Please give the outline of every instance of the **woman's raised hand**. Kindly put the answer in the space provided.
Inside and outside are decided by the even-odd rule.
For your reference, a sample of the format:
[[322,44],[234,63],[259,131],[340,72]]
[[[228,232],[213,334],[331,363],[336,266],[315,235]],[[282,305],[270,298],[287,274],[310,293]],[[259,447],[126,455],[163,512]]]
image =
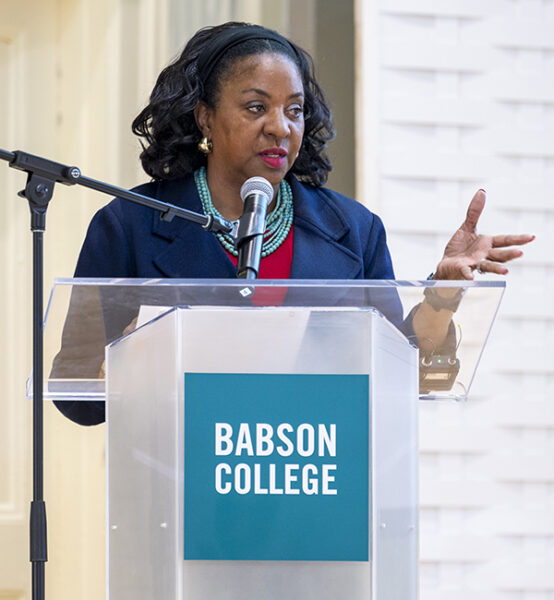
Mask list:
[[527,234],[511,235],[482,235],[477,233],[477,224],[485,205],[486,195],[485,190],[478,190],[469,204],[465,220],[449,241],[445,249],[443,257],[437,266],[434,278],[449,280],[473,280],[473,271],[477,270],[481,273],[493,273],[503,275],[508,274],[508,269],[503,265],[508,261],[518,258],[523,254],[522,250],[511,247],[524,245],[534,240],[536,236]]

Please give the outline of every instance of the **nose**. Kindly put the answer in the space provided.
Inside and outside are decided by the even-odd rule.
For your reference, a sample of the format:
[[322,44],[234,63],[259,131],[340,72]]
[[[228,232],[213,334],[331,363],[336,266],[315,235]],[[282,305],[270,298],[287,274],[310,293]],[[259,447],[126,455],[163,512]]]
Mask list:
[[268,136],[275,138],[278,146],[282,139],[284,139],[290,135],[290,123],[283,109],[279,108],[275,108],[275,109],[267,113],[267,117],[264,126],[264,133]]

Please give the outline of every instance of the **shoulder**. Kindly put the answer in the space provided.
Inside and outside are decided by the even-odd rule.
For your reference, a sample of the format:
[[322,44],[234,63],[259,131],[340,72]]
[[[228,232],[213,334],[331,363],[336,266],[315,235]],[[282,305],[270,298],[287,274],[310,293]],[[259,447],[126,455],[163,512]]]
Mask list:
[[329,226],[342,235],[354,232],[362,236],[366,235],[384,234],[384,227],[380,217],[352,198],[325,187],[316,187],[300,182],[294,178],[289,179],[295,200],[295,209],[299,216],[300,220],[310,221],[313,225],[329,230]]
[[[147,272],[145,264],[150,268],[151,258],[156,252],[160,252],[163,244],[177,236],[182,225],[176,218],[169,222],[162,221],[158,212],[149,207],[116,197],[96,213],[90,223],[79,257],[76,270],[76,276],[94,277],[135,277]],[[190,183],[187,177],[178,180],[154,181],[140,185],[130,190],[138,194],[197,211],[196,201],[200,202],[196,194],[190,193]]]
[[[167,203],[189,208],[190,204],[195,204],[196,194],[191,193],[195,190],[192,174],[181,178],[166,180],[157,180],[148,182],[132,188],[130,191],[145,197],[163,201]],[[117,197],[98,211],[97,216],[103,216],[131,223],[136,220],[146,219],[151,220],[153,212],[151,208],[122,198]]]

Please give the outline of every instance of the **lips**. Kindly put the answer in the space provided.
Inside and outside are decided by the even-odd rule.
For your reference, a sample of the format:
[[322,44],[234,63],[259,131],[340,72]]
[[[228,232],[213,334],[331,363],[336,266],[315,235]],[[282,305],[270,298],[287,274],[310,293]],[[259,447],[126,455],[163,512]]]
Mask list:
[[264,162],[269,166],[275,168],[281,168],[286,161],[287,154],[288,154],[286,150],[282,148],[270,148],[259,153],[259,155]]

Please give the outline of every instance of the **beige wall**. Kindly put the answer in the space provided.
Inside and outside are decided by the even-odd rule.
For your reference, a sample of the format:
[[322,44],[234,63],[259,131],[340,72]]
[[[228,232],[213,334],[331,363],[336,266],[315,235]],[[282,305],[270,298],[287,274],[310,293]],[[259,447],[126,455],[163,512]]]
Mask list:
[[[24,186],[24,178],[13,172],[8,173],[3,162],[0,178],[0,260],[3,292],[0,296],[0,331],[2,396],[0,409],[0,597],[12,600],[26,597],[28,575],[27,520],[30,489],[30,407],[24,400],[24,382],[29,370],[31,350],[27,323],[31,307],[30,243],[28,210],[24,201],[13,194]],[[24,0],[18,4],[17,14],[12,12],[7,2],[0,3],[0,132],[1,146],[13,149],[18,143],[33,148],[36,152],[45,151],[50,147],[44,141],[54,133],[53,119],[47,119],[41,127],[41,136],[30,125],[27,115],[53,111],[54,97],[48,79],[55,74],[53,53],[49,41],[52,22],[53,2],[46,1],[36,7],[36,21],[31,18],[33,7],[31,2]],[[40,89],[42,93],[33,95],[34,89]]]

